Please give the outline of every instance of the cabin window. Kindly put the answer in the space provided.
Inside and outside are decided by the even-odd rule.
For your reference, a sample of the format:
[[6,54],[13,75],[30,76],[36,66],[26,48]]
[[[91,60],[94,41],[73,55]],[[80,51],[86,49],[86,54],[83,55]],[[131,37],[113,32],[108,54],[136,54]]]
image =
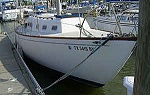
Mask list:
[[47,28],[47,25],[43,25],[42,28],[44,30],[48,29]]
[[55,25],[51,27],[53,28],[50,30],[57,30],[57,26]]

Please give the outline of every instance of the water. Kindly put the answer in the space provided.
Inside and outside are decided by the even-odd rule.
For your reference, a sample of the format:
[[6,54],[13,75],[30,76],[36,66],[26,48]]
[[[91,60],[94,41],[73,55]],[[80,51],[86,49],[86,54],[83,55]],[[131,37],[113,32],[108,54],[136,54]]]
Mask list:
[[[66,79],[58,83],[52,87],[45,91],[46,95],[127,95],[126,89],[123,85],[123,78],[126,76],[133,76],[134,74],[134,67],[135,57],[135,53],[132,54],[132,55],[126,63],[124,67],[121,70],[117,76],[110,82],[104,86],[99,88],[95,88],[84,84],[73,80],[69,78]],[[28,58],[25,57],[25,60],[29,68],[39,83],[42,88],[49,86],[49,85],[61,76],[61,74],[47,68],[37,64],[38,63],[34,62]],[[15,28],[18,24],[14,22],[6,22],[0,25],[3,32],[8,32],[11,36],[13,41],[14,39],[14,26]]]

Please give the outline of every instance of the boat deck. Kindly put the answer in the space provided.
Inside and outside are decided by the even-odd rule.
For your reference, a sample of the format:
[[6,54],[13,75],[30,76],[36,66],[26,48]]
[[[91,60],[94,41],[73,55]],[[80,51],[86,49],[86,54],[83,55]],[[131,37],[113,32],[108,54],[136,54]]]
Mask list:
[[32,95],[29,84],[25,79],[25,78],[22,73],[20,68],[13,54],[14,54],[11,48],[12,47],[10,42],[7,36],[5,35],[0,34],[0,95],[17,95],[15,94],[20,95]]

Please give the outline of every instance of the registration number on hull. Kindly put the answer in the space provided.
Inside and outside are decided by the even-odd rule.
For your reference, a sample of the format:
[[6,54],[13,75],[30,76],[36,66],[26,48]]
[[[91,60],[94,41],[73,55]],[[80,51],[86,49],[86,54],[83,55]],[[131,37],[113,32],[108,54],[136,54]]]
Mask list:
[[95,47],[96,46],[90,47],[92,46],[69,46],[67,47],[71,50],[80,51],[93,51]]

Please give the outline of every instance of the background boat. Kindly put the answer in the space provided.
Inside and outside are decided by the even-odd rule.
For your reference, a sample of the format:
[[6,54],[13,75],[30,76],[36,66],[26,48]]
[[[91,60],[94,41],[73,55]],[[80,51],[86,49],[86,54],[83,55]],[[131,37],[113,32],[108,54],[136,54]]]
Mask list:
[[[92,23],[90,27],[93,28],[101,30],[105,30],[106,31],[119,33],[121,32],[126,35],[130,35],[129,34],[137,36],[138,28],[138,15],[139,11],[138,2],[129,1],[123,0],[125,1],[117,1],[109,3],[103,4],[101,6],[99,11],[97,11],[97,16],[95,17],[91,16],[87,18],[90,20],[86,20],[90,23]],[[137,0],[133,0],[135,1]],[[118,7],[119,6],[121,7]]]
[[1,17],[2,21],[4,21],[15,20],[18,16],[18,15],[20,12],[19,8],[18,10],[16,6],[17,6],[17,5],[15,1],[3,1],[5,2],[1,2],[1,7],[2,15],[2,19]]
[[1,14],[1,21],[11,21],[18,20],[18,19],[26,17],[33,14],[34,13],[32,8],[26,7],[28,6],[24,7],[20,5],[17,4],[21,4],[15,1],[9,0],[11,1],[4,1],[0,3],[1,5],[0,6],[2,14],[1,12],[0,16]]

